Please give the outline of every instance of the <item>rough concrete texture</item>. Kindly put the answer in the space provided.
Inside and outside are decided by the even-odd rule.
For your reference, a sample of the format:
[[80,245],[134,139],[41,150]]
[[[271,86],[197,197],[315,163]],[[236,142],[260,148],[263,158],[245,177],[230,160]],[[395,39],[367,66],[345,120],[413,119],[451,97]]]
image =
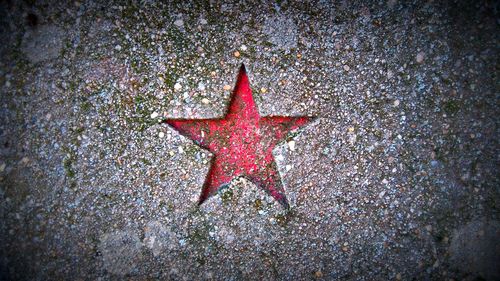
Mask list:
[[474,221],[457,230],[453,237],[450,248],[452,264],[456,269],[474,273],[479,275],[489,280],[496,280],[500,275],[500,269],[499,265],[500,257],[500,243],[498,238],[500,237],[500,223],[497,221],[483,222],[485,221]]
[[[209,1],[179,1],[161,4],[154,1],[1,1],[0,9],[0,280],[121,280],[126,279],[201,280],[451,280],[500,279],[498,270],[499,172],[499,6],[495,1]],[[213,155],[162,122],[168,118],[222,118],[241,63],[246,65],[254,97],[261,116],[315,116],[316,120],[290,135],[272,151],[292,207],[288,211],[255,185],[241,177],[199,206],[197,202]]]

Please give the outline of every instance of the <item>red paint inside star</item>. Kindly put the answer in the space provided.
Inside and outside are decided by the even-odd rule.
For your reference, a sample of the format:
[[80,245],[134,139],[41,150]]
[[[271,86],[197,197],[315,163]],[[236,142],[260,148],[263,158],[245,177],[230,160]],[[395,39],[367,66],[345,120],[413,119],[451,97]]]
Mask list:
[[259,113],[253,98],[247,74],[242,64],[238,77],[236,85],[231,97],[231,101],[225,117],[221,119],[199,119],[195,120],[177,119],[169,119],[165,121],[180,133],[190,138],[204,148],[208,149],[215,155],[201,193],[199,202],[201,203],[216,192],[220,188],[229,184],[234,177],[243,176],[267,192],[287,208],[288,206],[283,187],[272,152],[275,145],[280,141],[284,139],[289,131],[296,129],[310,121],[310,117],[284,117],[280,116],[260,117]]

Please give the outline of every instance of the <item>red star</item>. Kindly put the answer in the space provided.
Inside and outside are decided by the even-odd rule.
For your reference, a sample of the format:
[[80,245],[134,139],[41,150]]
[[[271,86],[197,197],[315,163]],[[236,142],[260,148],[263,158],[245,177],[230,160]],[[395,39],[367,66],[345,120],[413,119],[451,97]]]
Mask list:
[[254,102],[248,79],[244,65],[242,64],[228,111],[223,119],[204,119],[192,120],[170,119],[165,121],[183,135],[187,136],[203,147],[211,151],[215,156],[202,190],[199,203],[201,203],[223,186],[228,185],[234,177],[243,176],[267,192],[287,208],[288,206],[283,187],[272,153],[274,146],[285,137],[287,133],[309,122],[310,117],[283,117],[279,116],[267,117],[260,117],[258,110]]

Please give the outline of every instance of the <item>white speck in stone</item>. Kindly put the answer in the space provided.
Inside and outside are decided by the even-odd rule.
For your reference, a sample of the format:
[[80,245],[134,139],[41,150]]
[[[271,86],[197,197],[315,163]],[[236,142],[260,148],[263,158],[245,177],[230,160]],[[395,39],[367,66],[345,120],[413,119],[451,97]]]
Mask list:
[[227,235],[226,240],[228,243],[229,243],[233,242],[235,238],[234,237],[233,235]]
[[398,107],[400,103],[400,101],[399,100],[395,100],[393,103],[394,107]]
[[384,191],[380,192],[378,196],[380,197],[378,198],[383,198],[386,192],[387,191]]
[[208,104],[210,102],[207,98],[203,98],[202,101],[203,104]]
[[286,167],[286,171],[290,171],[292,169],[292,165],[286,165],[285,169]]
[[416,55],[416,59],[417,63],[422,63],[424,60],[425,56],[424,52],[420,52]]
[[159,132],[158,136],[161,138],[164,138],[165,135],[164,132]]
[[245,45],[241,45],[240,50],[245,51],[247,50],[247,46]]
[[295,141],[291,140],[293,141],[289,141],[288,144],[288,146],[291,151],[295,151]]
[[182,19],[177,19],[174,23],[176,26],[181,27],[182,27],[184,23]]
[[153,120],[155,118],[158,117],[159,114],[157,112],[153,112],[150,116]]
[[174,86],[174,90],[178,91],[178,90],[182,89],[182,87],[180,83],[176,83]]
[[205,84],[203,82],[199,82],[198,85],[198,90],[203,91],[205,90]]
[[178,152],[182,154],[184,151],[182,146],[179,146],[178,148]]

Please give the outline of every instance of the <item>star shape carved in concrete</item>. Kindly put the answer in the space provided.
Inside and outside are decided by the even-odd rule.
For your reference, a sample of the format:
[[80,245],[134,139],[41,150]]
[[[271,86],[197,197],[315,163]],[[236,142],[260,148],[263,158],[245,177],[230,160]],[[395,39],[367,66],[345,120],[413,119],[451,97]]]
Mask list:
[[228,111],[223,119],[197,119],[193,120],[181,119],[167,119],[166,122],[181,134],[190,138],[202,147],[209,150],[215,155],[201,193],[199,202],[200,204],[222,187],[229,184],[234,177],[243,176],[267,192],[288,209],[288,204],[278,170],[271,151],[277,143],[286,137],[287,133],[309,122],[311,117],[286,117],[282,116],[260,117],[257,107],[253,99],[248,77],[243,64],[240,70],[235,88],[232,94]]

